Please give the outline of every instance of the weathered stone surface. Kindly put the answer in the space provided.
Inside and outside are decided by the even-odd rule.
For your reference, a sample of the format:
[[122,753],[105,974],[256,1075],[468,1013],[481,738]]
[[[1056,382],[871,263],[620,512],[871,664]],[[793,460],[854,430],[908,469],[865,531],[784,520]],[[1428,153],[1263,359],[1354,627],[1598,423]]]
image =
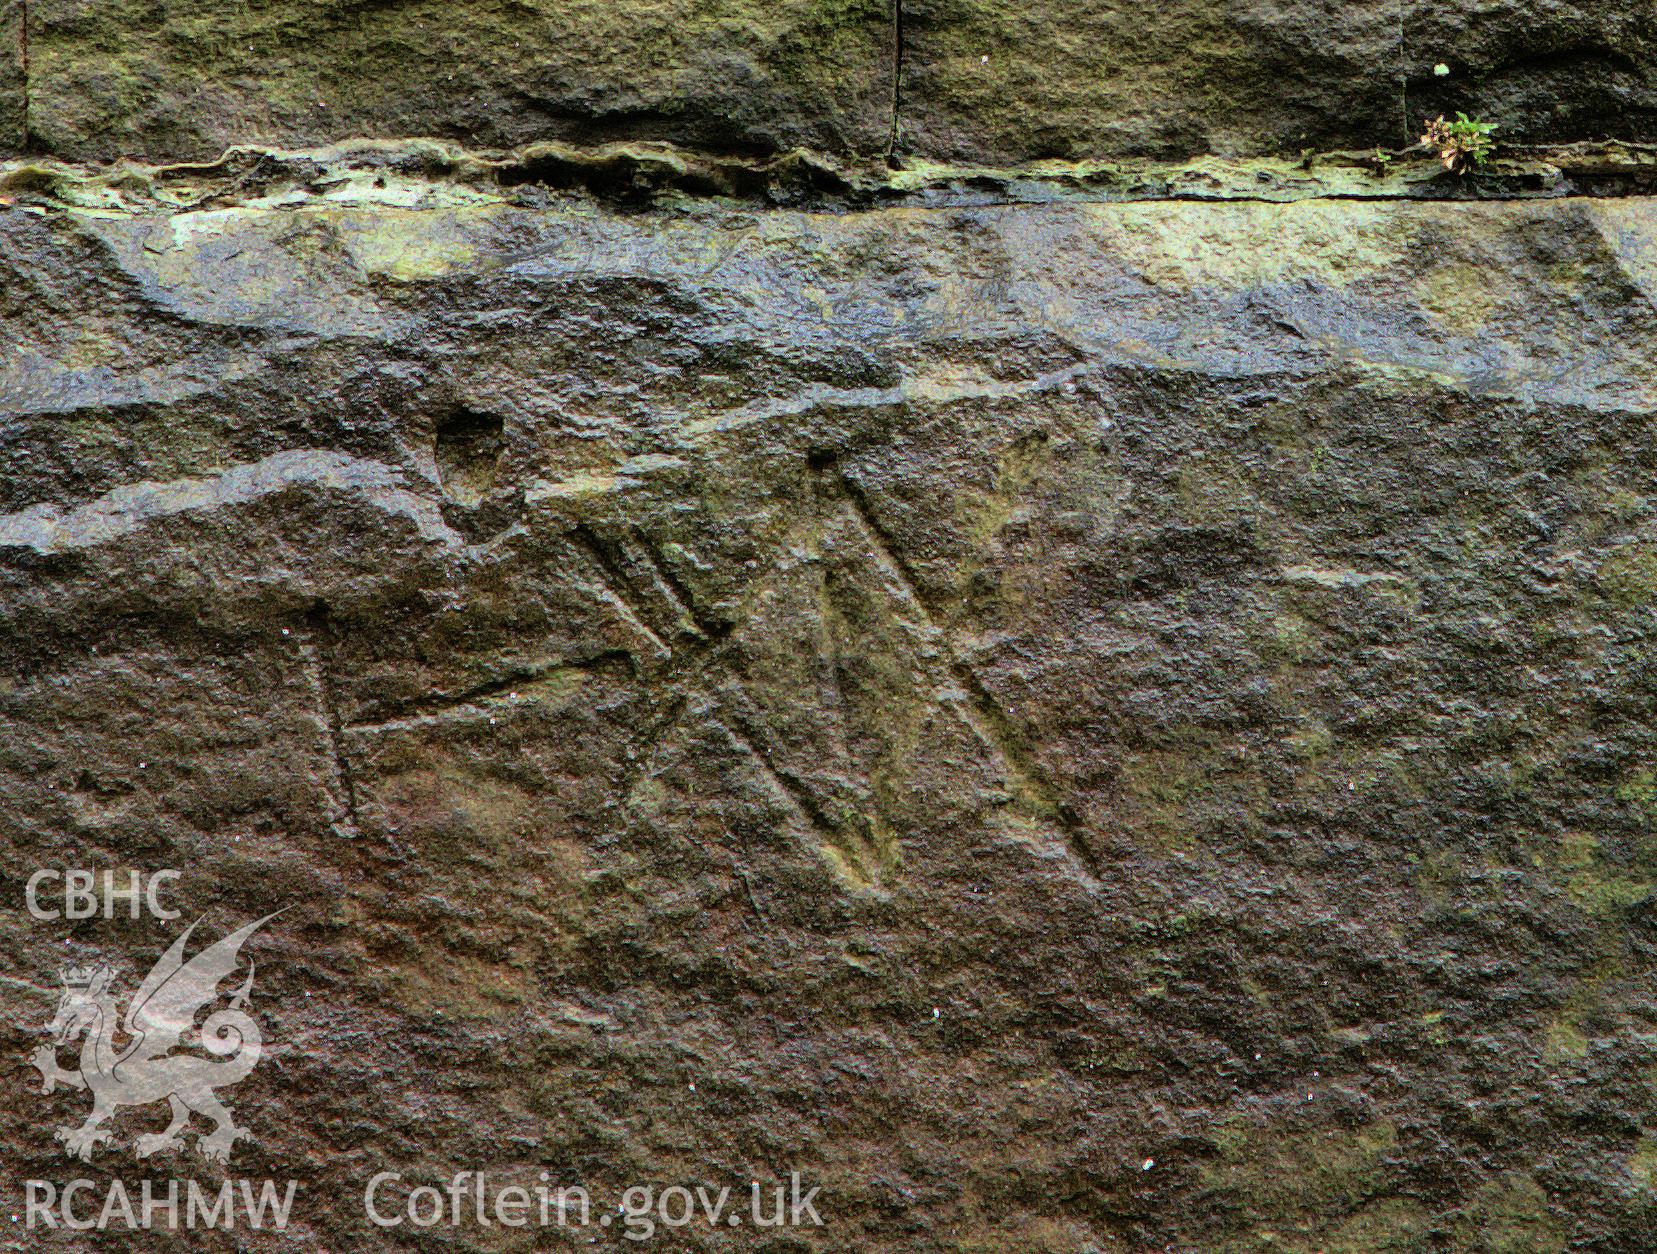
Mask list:
[[1381,0],[1267,0],[1240,5],[1219,0],[1173,0],[1153,7],[1130,2],[1006,4],[985,0],[905,0],[902,151],[931,158],[1001,161],[1142,154],[1257,153],[1415,142],[1424,118],[1461,109],[1499,123],[1506,142],[1550,142],[1589,138],[1657,139],[1657,11],[1617,0],[1564,3],[1512,0],[1474,6]]
[[[625,1182],[736,1181],[794,1167],[822,1184],[823,1231],[682,1233],[676,1249],[1640,1250],[1657,1218],[1657,1097],[1650,997],[1657,856],[1654,710],[1657,234],[1652,200],[1461,204],[1049,204],[820,213],[700,206],[651,212],[388,176],[173,214],[51,210],[0,214],[0,660],[0,842],[7,866],[183,866],[180,906],[225,927],[288,905],[260,956],[259,1010],[281,1057],[240,1086],[239,1174],[299,1175],[308,1249],[417,1248],[365,1224],[358,1199],[374,1171],[552,1173],[612,1194]],[[51,925],[0,913],[0,1054],[26,1056],[56,963],[117,951],[151,961],[168,937],[149,920]],[[52,1134],[85,1100],[27,1094],[14,1074],[0,1110],[11,1176],[61,1176]],[[525,1248],[472,1227],[456,1248]]]
[[1154,6],[1110,0],[1009,5],[981,0],[906,0],[899,15],[890,0],[722,0],[710,5],[619,0],[415,0],[396,4],[298,0],[227,6],[214,0],[34,0],[30,5],[32,137],[37,150],[67,158],[210,159],[231,143],[314,145],[359,136],[438,135],[480,146],[512,146],[550,138],[584,143],[657,139],[729,152],[774,153],[800,146],[868,158],[895,151],[908,159],[1001,163],[1132,156],[1257,155],[1414,142],[1426,117],[1461,109],[1496,121],[1507,144],[1593,139],[1657,140],[1657,10],[1622,0],[1505,0],[1477,5],[1315,0],[1176,0]]
[[236,143],[311,144],[351,136],[458,136],[480,145],[511,145],[544,138],[656,138],[733,149],[874,149],[888,137],[892,87],[891,18],[885,0],[723,0],[709,4],[623,0],[423,0],[394,4],[315,0],[228,5],[216,0],[31,0],[33,131],[43,151],[82,158],[205,159]]
[[22,0],[0,0],[0,152],[15,152],[23,147],[26,136],[26,96],[24,71],[26,51],[23,17],[25,10]]

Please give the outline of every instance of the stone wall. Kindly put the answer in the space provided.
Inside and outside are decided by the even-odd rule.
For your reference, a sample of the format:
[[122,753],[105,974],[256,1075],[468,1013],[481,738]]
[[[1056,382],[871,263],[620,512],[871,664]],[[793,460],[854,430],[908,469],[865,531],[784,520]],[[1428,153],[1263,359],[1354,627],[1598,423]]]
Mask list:
[[[1657,922],[1657,374],[1657,204],[1638,142],[1516,153],[1467,181],[1422,158],[1203,159],[1398,140],[1402,63],[1414,112],[1471,106],[1530,139],[1651,139],[1649,13],[1626,5],[906,7],[903,16],[856,5],[29,4],[28,147],[0,168],[0,702],[0,1204],[17,1211],[23,1180],[296,1178],[290,1231],[100,1237],[164,1250],[629,1248],[619,1230],[377,1229],[360,1202],[375,1172],[442,1185],[458,1170],[583,1184],[612,1203],[627,1183],[736,1185],[798,1171],[820,1188],[821,1229],[676,1229],[672,1249],[924,1251],[1643,1251],[1657,1218],[1657,1093],[1650,989]],[[117,960],[123,999],[193,919],[196,945],[281,909],[249,951],[266,1060],[225,1098],[249,1133],[227,1165],[132,1151],[166,1108],[125,1109],[82,1164],[55,1139],[91,1102],[30,1072],[63,965]],[[181,919],[39,920],[22,907],[30,873],[73,868],[181,869],[167,896]],[[24,1249],[107,1248],[62,1230],[23,1234]]]
[[[359,136],[435,135],[493,147],[551,138],[582,142],[648,138],[737,152],[774,152],[802,146],[844,155],[997,163],[1046,158],[1271,154],[1413,141],[1422,118],[1459,108],[1499,121],[1509,142],[1657,139],[1657,12],[1622,0],[1496,0],[1478,5],[1400,0],[1203,0],[994,3],[977,0],[839,0],[260,0],[6,0],[0,7],[0,145],[77,159],[203,160],[238,142],[304,147]],[[27,93],[17,60],[29,61]]]

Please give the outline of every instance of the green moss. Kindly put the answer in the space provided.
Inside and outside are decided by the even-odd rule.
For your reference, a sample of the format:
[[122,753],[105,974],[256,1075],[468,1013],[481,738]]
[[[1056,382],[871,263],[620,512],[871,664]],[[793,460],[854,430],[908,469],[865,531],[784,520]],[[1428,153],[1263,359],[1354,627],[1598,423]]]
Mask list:
[[1545,1061],[1557,1064],[1574,1062],[1587,1056],[1594,1044],[1590,1034],[1591,1020],[1604,1012],[1607,996],[1607,986],[1624,975],[1624,968],[1619,958],[1604,958],[1574,986],[1560,1011],[1543,1029],[1542,1052]]
[[330,222],[358,266],[369,276],[383,276],[399,283],[438,279],[457,270],[477,271],[479,258],[478,240],[487,223],[487,213],[468,215],[466,219],[417,211],[378,208],[371,212],[354,212],[331,215]]
[[1631,1177],[1640,1188],[1648,1192],[1657,1192],[1657,1136],[1647,1132],[1640,1139],[1628,1158],[1628,1170]]
[[1600,566],[1598,576],[1600,584],[1614,601],[1628,608],[1637,608],[1650,605],[1657,600],[1657,547],[1640,543],[1629,543],[1618,548]]
[[1365,1207],[1341,1224],[1327,1238],[1316,1243],[1316,1249],[1325,1254],[1377,1254],[1433,1251],[1436,1247],[1433,1219],[1429,1211],[1414,1201],[1399,1198],[1380,1201]]
[[1657,828],[1657,771],[1648,768],[1637,771],[1615,789],[1616,799],[1629,807],[1636,813],[1647,828]]
[[1494,273],[1487,266],[1463,262],[1431,266],[1427,269],[1418,292],[1422,307],[1436,320],[1452,331],[1461,334],[1472,334],[1483,330],[1503,307],[1505,293],[1511,289],[1506,276]]
[[1288,747],[1297,756],[1309,761],[1314,761],[1326,755],[1334,745],[1334,737],[1327,727],[1320,723],[1313,724],[1295,732],[1287,738]]
[[[1248,1241],[1227,1245],[1227,1249],[1270,1248],[1310,1252],[1320,1249],[1411,1249],[1425,1218],[1409,1203],[1385,1196],[1390,1186],[1389,1159],[1398,1151],[1398,1132],[1391,1122],[1377,1122],[1355,1129],[1324,1129],[1286,1134],[1233,1117],[1209,1134],[1220,1161],[1203,1172],[1203,1183],[1233,1212],[1229,1230]],[[1400,1241],[1404,1244],[1353,1244],[1362,1241]]]
[[1534,1179],[1523,1173],[1511,1173],[1486,1182],[1475,1193],[1456,1224],[1454,1231],[1454,1248],[1474,1254],[1557,1254],[1566,1248],[1563,1224],[1549,1212],[1547,1195]]
[[1191,525],[1222,529],[1240,526],[1251,526],[1260,509],[1259,498],[1245,468],[1235,459],[1212,456],[1184,462],[1178,473],[1176,492],[1182,516]]
[[1293,664],[1304,663],[1316,655],[1319,647],[1319,634],[1317,628],[1304,617],[1291,610],[1279,614],[1271,621],[1268,634],[1260,640],[1259,647],[1262,654],[1267,660]]
[[1460,863],[1451,852],[1440,850],[1433,850],[1424,855],[1414,864],[1412,877],[1417,891],[1434,904],[1441,905],[1448,903],[1464,882],[1464,872]]
[[1603,916],[1612,915],[1644,899],[1653,889],[1651,882],[1607,867],[1600,855],[1600,843],[1596,837],[1583,832],[1567,832],[1555,859],[1555,866],[1566,874],[1568,891],[1574,904],[1587,912]]
[[1544,1032],[1544,1059],[1550,1063],[1577,1060],[1586,1056],[1589,1050],[1589,1042],[1586,1036],[1571,1018],[1563,1017],[1549,1023]]
[[1573,901],[1586,912],[1601,916],[1613,916],[1642,901],[1651,895],[1654,886],[1652,882],[1628,877],[1585,874],[1572,877],[1569,889]]

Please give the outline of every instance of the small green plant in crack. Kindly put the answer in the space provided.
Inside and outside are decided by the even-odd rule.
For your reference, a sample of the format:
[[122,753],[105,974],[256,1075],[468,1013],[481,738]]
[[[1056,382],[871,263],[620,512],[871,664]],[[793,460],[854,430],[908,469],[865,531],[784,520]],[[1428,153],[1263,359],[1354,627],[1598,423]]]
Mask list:
[[1457,176],[1467,174],[1470,170],[1483,167],[1494,152],[1495,142],[1491,137],[1498,124],[1471,119],[1464,113],[1458,111],[1455,121],[1447,121],[1442,115],[1427,122],[1421,142],[1423,146],[1436,149],[1444,166]]

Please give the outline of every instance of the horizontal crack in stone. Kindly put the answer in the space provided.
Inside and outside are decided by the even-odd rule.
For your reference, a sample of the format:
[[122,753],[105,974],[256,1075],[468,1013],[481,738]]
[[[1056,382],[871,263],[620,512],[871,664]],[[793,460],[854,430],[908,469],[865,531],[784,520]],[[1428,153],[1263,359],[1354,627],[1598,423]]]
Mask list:
[[280,209],[319,204],[415,208],[497,203],[545,204],[552,194],[643,207],[689,199],[791,207],[861,210],[883,207],[1048,203],[1054,201],[1130,201],[1467,200],[1639,195],[1657,191],[1657,145],[1608,142],[1503,149],[1479,174],[1463,178],[1446,173],[1434,154],[1415,146],[1379,158],[1375,152],[1337,151],[1294,158],[1080,161],[1039,161],[1009,168],[914,162],[898,170],[876,161],[797,150],[762,158],[694,151],[663,143],[619,143],[585,146],[546,141],[510,151],[472,150],[439,140],[355,140],[303,151],[236,145],[212,162],[98,167],[38,158],[0,162],[0,192],[27,205],[149,213],[236,206]]

